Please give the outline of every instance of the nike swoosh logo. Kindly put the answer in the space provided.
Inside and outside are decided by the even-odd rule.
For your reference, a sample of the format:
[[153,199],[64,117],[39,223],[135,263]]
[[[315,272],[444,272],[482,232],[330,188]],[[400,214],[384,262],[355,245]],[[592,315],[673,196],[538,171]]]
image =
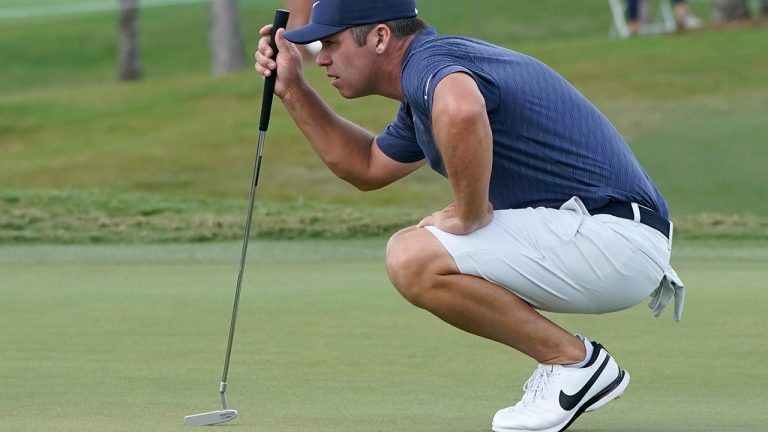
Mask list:
[[317,1],[313,3],[312,8],[313,9],[314,9],[316,5],[320,3],[320,1]]
[[597,380],[609,361],[607,354],[604,360],[598,369],[579,391],[572,395],[568,395],[561,390],[559,397],[559,401],[560,405],[565,411],[569,411],[575,408],[581,401]]

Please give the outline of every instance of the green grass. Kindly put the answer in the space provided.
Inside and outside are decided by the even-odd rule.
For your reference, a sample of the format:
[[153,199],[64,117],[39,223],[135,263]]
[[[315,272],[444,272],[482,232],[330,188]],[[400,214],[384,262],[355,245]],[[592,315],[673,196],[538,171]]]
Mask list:
[[[241,239],[246,215],[246,200],[231,200],[195,198],[139,193],[118,193],[101,190],[76,190],[17,192],[0,190],[0,244],[41,243],[152,243],[216,241]],[[394,206],[377,208],[304,201],[281,203],[256,201],[250,235],[257,238],[282,239],[386,237],[402,227],[416,224],[424,215],[423,211]],[[768,219],[756,216],[705,214],[675,217],[675,238],[722,239],[768,239]]]
[[[102,191],[51,191],[24,193],[0,191],[0,244],[22,243],[151,243],[216,241],[242,239],[247,206],[245,202],[208,199],[195,199],[132,193],[109,193]],[[259,202],[255,204],[251,233],[253,237],[286,239],[384,237],[404,226],[416,224],[424,215],[416,211],[399,208],[372,209],[306,202],[276,204]],[[751,228],[747,227],[750,237],[754,237]]]
[[[117,34],[117,17],[115,11],[0,20],[3,30],[0,40],[0,53],[3,59],[14,59],[0,71],[0,91],[34,87],[54,87],[62,84],[85,83],[111,80],[115,74]],[[460,3],[447,5],[440,0],[421,0],[419,5],[423,18],[443,29],[507,42],[523,40],[556,40],[576,35],[603,36],[607,34],[609,15],[607,6],[601,0],[582,0],[578,3],[549,0],[539,1],[537,7],[523,4],[511,4],[503,0],[485,1],[469,7]],[[140,15],[141,51],[147,79],[205,73],[208,69],[208,4],[195,4],[141,9]],[[240,1],[241,27],[249,53],[256,47],[258,29],[265,23],[271,22],[275,7],[284,7],[281,0]],[[0,10],[54,4],[117,4],[107,0],[34,0],[30,2],[15,0],[0,0]],[[478,26],[477,22],[487,22],[490,16],[493,25]]]
[[[252,242],[229,380],[229,400],[242,416],[231,425],[237,429],[273,431],[486,431],[494,411],[518,399],[521,386],[535,364],[501,346],[459,332],[402,300],[390,286],[383,269],[383,240],[337,242]],[[123,246],[0,246],[0,356],[0,414],[7,431],[180,431],[183,415],[218,409],[218,390],[240,247],[234,242],[191,245]],[[567,328],[603,342],[633,376],[625,397],[599,412],[582,417],[572,431],[761,431],[766,423],[765,369],[759,367],[768,352],[763,340],[768,250],[766,243],[678,242],[674,264],[689,288],[683,322],[673,324],[669,310],[656,320],[643,305],[620,313],[598,316],[550,316]]]
[[[4,20],[0,40],[0,182],[3,195],[26,197],[21,202],[34,202],[19,214],[2,213],[0,226],[18,226],[28,213],[82,221],[78,204],[96,213],[131,219],[138,212],[127,210],[121,216],[97,205],[117,200],[132,202],[171,202],[193,222],[198,216],[238,208],[246,199],[255,149],[262,83],[250,70],[217,79],[208,74],[207,9],[205,4],[144,8],[141,15],[142,53],[146,78],[140,83],[120,83],[115,80],[116,17],[110,12]],[[485,38],[543,59],[581,89],[617,126],[667,198],[675,221],[699,221],[680,228],[685,231],[708,225],[700,221],[741,221],[755,227],[756,238],[765,236],[765,221],[768,211],[768,176],[764,167],[764,119],[768,117],[768,90],[764,78],[768,57],[764,55],[768,34],[761,28],[701,32],[618,41],[607,40],[608,8],[603,0],[516,2],[497,0],[475,3],[420,1],[422,16],[444,33],[465,34]],[[328,227],[338,226],[339,214],[350,211],[358,215],[401,214],[409,221],[446,205],[452,198],[447,182],[426,168],[384,190],[362,194],[332,176],[315,155],[277,101],[268,136],[257,200],[264,206],[312,216],[317,206],[327,206]],[[319,68],[307,66],[307,77],[342,115],[375,132],[385,129],[398,105],[382,98],[342,101]],[[280,0],[241,2],[243,28],[249,51],[253,51],[259,24],[269,21]],[[169,240],[228,239],[238,229],[226,229],[220,234],[159,232],[158,237]],[[91,224],[68,238],[106,242],[103,227]],[[59,237],[43,236],[30,225],[25,233],[5,235],[18,241],[61,241]],[[45,197],[63,192],[72,198],[72,205],[49,209]],[[20,6],[20,2],[0,0],[0,9]],[[179,222],[172,217],[156,223],[168,227]],[[699,15],[707,16],[707,8],[695,3]],[[137,239],[145,235],[136,231],[122,238]],[[60,229],[59,220],[47,221],[55,230]],[[235,227],[234,215],[224,225]],[[39,0],[29,6],[49,4]],[[271,226],[274,233],[285,227]]]

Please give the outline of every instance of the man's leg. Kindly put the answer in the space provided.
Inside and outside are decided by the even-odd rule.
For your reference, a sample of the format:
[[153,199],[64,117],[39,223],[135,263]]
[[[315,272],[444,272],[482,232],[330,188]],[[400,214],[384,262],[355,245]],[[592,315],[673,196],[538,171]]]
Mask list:
[[582,340],[553,323],[513,293],[495,284],[478,277],[461,274],[453,259],[438,240],[427,229],[411,227],[396,233],[388,243],[386,257],[388,273],[394,285],[405,298],[415,305],[427,310],[453,326],[476,335],[499,342],[516,349],[544,364],[574,364],[584,360],[586,351]]
[[631,35],[635,35],[639,32],[642,26],[642,21],[640,15],[640,0],[626,0],[626,6],[628,26]]
[[[415,305],[426,309],[445,321],[465,331],[502,343],[518,350],[539,361],[539,365],[524,387],[525,393],[519,403],[498,411],[492,420],[492,430],[497,432],[564,431],[581,413],[597,410],[622,394],[629,382],[629,374],[620,369],[608,352],[600,345],[574,336],[544,317],[514,292],[516,287],[509,285],[509,290],[477,276],[461,274],[454,259],[436,236],[429,230],[411,227],[399,232],[392,237],[387,248],[387,267],[391,280],[403,296]],[[528,230],[533,229],[529,219]]]
[[695,29],[701,27],[702,24],[700,19],[692,14],[686,0],[675,0],[673,8],[674,13],[678,27],[683,30],[690,29]]

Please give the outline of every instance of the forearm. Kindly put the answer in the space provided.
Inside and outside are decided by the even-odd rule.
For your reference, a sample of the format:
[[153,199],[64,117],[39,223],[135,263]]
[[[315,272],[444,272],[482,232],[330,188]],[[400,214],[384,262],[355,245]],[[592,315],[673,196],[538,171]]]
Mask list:
[[481,220],[486,216],[489,200],[489,186],[492,163],[492,141],[490,128],[487,124],[487,116],[482,117],[478,116],[472,119],[469,117],[462,121],[453,122],[449,127],[445,129],[443,158],[448,176],[453,192],[457,215],[461,219],[470,223]]
[[320,158],[334,174],[358,187],[366,182],[370,165],[370,153],[374,137],[370,132],[339,116],[332,110],[307,83],[296,87],[282,97],[283,104],[295,122]]

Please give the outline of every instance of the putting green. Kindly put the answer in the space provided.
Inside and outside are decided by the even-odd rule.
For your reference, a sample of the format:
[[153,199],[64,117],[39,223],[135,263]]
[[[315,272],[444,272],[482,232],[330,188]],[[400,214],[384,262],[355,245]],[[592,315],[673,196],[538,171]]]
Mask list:
[[[516,401],[534,362],[497,344],[457,331],[403,301],[390,286],[383,268],[384,239],[329,242],[252,242],[229,378],[229,401],[241,416],[230,424],[240,431],[488,431],[494,410]],[[0,431],[181,431],[183,416],[218,409],[218,390],[239,255],[239,243],[139,246],[0,246]],[[689,287],[684,321],[673,324],[670,310],[657,320],[643,306],[604,316],[552,316],[556,321],[604,343],[633,377],[625,397],[594,414],[582,416],[571,431],[759,431],[768,424],[765,359],[768,355],[762,309],[768,302],[765,280],[768,276],[768,244],[690,242],[677,245],[675,266]]]

